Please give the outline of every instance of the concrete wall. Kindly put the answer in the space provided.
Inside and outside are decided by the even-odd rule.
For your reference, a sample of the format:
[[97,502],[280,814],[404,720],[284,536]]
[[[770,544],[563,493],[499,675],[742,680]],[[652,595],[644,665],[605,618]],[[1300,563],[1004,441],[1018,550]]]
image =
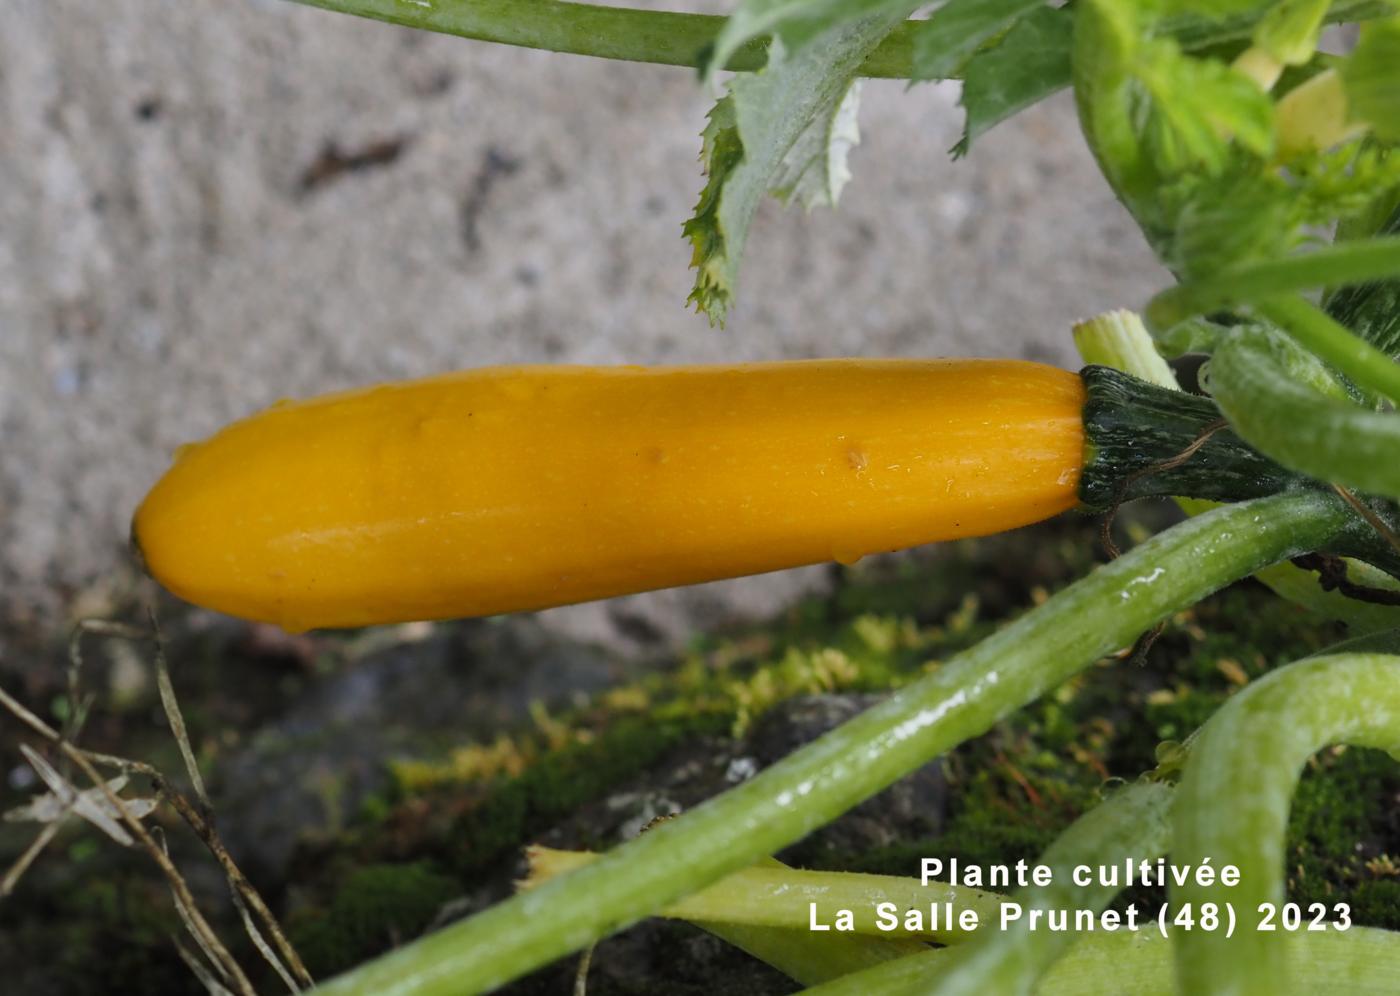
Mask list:
[[[0,597],[11,614],[49,618],[75,590],[111,574],[123,558],[128,515],[176,446],[279,398],[474,365],[503,362],[665,362],[838,355],[1010,355],[1073,365],[1069,321],[1107,307],[1139,305],[1164,277],[1096,173],[1063,97],[995,131],[958,164],[945,155],[960,130],[956,87],[868,84],[854,175],[840,211],[809,215],[767,204],[753,229],[737,312],[724,332],[686,311],[688,249],[679,232],[701,185],[696,158],[707,102],[690,72],[504,48],[418,33],[278,2],[7,0],[0,45]],[[817,576],[813,572],[554,614],[561,628],[607,637],[623,614],[672,635],[740,609],[765,611]]]

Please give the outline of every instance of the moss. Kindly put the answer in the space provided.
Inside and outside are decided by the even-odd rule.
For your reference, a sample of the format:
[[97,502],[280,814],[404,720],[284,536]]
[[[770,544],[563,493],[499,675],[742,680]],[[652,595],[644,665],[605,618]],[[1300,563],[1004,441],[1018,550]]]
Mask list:
[[1381,879],[1361,882],[1349,898],[1354,922],[1400,930],[1400,879]]
[[1392,863],[1373,859],[1400,852],[1400,816],[1394,802],[1400,795],[1400,764],[1381,751],[1362,749],[1332,749],[1315,758],[1300,781],[1290,815],[1288,859],[1290,896],[1303,903],[1350,901],[1355,922],[1400,930],[1400,880],[1390,875]]
[[366,866],[352,873],[325,910],[304,912],[287,926],[291,938],[313,975],[325,978],[417,936],[433,920],[442,905],[459,893],[455,880],[432,869],[427,863],[383,864]]
[[191,993],[201,991],[169,941],[174,936],[188,944],[178,919],[169,906],[164,884],[146,877],[143,869],[127,852],[113,856],[109,851],[98,859],[77,861],[67,874],[53,868],[48,882],[41,886],[34,872],[0,908],[0,963],[7,967],[5,992],[59,992],[75,994],[122,992]]

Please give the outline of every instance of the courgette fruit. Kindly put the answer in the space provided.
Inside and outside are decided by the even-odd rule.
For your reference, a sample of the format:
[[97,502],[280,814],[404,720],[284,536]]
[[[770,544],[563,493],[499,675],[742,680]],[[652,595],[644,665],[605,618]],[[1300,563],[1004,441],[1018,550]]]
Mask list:
[[820,360],[691,367],[509,367],[458,373],[274,406],[183,450],[137,510],[132,535],[149,571],[173,593],[200,605],[295,630],[508,613],[833,560],[850,563],[864,555],[1020,527],[1084,503],[1096,508],[1153,492],[1236,498],[1277,490],[1289,475],[1227,434],[1218,433],[1183,467],[1155,475],[1140,472],[1181,450],[1218,414],[1209,401],[1155,388],[1101,367],[1077,374],[1035,363],[1000,360]]

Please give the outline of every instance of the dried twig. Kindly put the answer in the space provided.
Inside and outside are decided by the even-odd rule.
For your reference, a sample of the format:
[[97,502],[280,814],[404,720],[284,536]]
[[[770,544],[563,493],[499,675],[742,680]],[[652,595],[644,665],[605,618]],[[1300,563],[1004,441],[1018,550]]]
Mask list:
[[[213,812],[173,687],[157,622],[152,614],[150,631],[103,620],[83,620],[75,628],[69,644],[68,691],[74,707],[62,731],[56,730],[0,688],[0,703],[39,735],[57,744],[62,754],[95,780],[100,779],[92,765],[98,764],[148,777],[157,793],[170,804],[215,857],[230,884],[232,898],[252,942],[294,994],[315,983],[259,893],[234,862],[214,827]],[[164,710],[199,802],[192,802],[159,770],[140,761],[78,749],[68,737],[80,729],[85,707],[81,706],[82,637],[89,633],[154,643],[157,685]],[[135,841],[116,823],[102,828],[127,843],[141,842],[169,880],[177,911],[194,939],[224,980],[239,993],[252,993],[248,979],[197,909],[191,894],[166,852],[143,828],[133,827]],[[150,811],[133,814],[121,800],[116,800],[115,791],[99,780],[96,788],[57,799],[60,807],[75,808],[86,798],[102,793],[98,818],[116,813],[130,826]],[[0,890],[13,885],[57,832],[55,823],[48,825],[0,884]],[[183,947],[180,955],[188,962],[194,957]],[[220,991],[229,991],[217,979]],[[200,980],[207,983],[207,968]]]
[[1373,528],[1395,550],[1400,554],[1400,536],[1373,510],[1367,506],[1351,491],[1343,486],[1334,484],[1333,488],[1337,494]]
[[255,996],[251,982],[200,912],[185,880],[163,849],[154,839],[145,826],[130,812],[119,798],[112,792],[83,751],[60,739],[57,745],[105,795],[109,804],[116,810],[133,834],[164,873],[177,899],[177,908],[183,904],[191,933],[222,969],[236,993]]
[[1302,570],[1318,572],[1319,584],[1323,591],[1338,591],[1344,596],[1355,600],[1381,605],[1400,606],[1400,591],[1357,584],[1351,581],[1348,574],[1346,561],[1341,557],[1318,553],[1311,553],[1294,557],[1291,562]]
[[231,992],[217,979],[210,972],[207,966],[182,945],[177,937],[172,936],[171,939],[181,959],[205,988],[211,996],[234,996]]
[[197,764],[170,676],[157,619],[152,611],[149,615],[155,646],[154,661],[159,694],[164,711],[178,746],[189,777],[197,798],[206,811],[212,810],[201,774]]
[[29,846],[12,865],[0,881],[0,898],[9,896],[28,869],[56,835],[62,821],[57,820],[44,825]]
[[586,996],[587,990],[587,979],[593,955],[597,946],[596,942],[587,947],[583,952],[577,965],[573,990],[573,996]]

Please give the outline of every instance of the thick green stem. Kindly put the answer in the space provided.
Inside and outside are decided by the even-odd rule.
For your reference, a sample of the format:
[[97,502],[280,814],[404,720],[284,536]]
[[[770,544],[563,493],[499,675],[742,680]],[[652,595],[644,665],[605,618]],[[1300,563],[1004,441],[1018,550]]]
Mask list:
[[[1089,994],[1131,994],[1135,996],[1177,996],[1183,992],[1195,995],[1209,990],[1178,990],[1172,974],[1172,943],[1155,932],[1085,936],[1043,976],[1035,990],[1036,996],[1085,996]],[[1400,934],[1384,930],[1356,927],[1349,931],[1298,935],[1291,946],[1290,976],[1298,992],[1345,994],[1349,996],[1393,996],[1400,971]],[[902,958],[803,992],[803,996],[867,996],[895,992],[926,992],[937,977],[936,957],[920,955]],[[939,954],[944,961],[956,960],[959,953],[955,950]],[[999,994],[1007,990],[987,990]]]
[[1359,241],[1340,242],[1308,252],[1235,268],[1212,278],[1181,284],[1156,294],[1143,313],[1148,325],[1159,333],[1191,317],[1303,290],[1354,284],[1400,275],[1400,237],[1388,236]]
[[[1080,500],[1087,509],[1102,510],[1140,497],[1165,496],[1230,501],[1263,497],[1306,482],[1305,478],[1280,466],[1241,440],[1224,425],[1220,410],[1211,399],[1154,385],[1109,367],[1089,366],[1080,375],[1086,390],[1083,418],[1086,457],[1078,488]],[[1178,459],[1187,452],[1190,459]]]
[[1372,411],[1322,394],[1295,379],[1285,365],[1280,342],[1262,330],[1244,329],[1227,338],[1212,357],[1208,373],[1211,392],[1237,432],[1248,442],[1283,465],[1315,477],[1368,492],[1400,498],[1400,414]]
[[[699,68],[704,51],[713,43],[726,19],[722,16],[643,10],[550,0],[296,0],[307,5],[386,22],[472,39],[619,60]],[[860,76],[904,79],[910,77],[914,21],[896,28],[861,64]],[[766,62],[766,45],[762,40],[740,47],[725,68],[733,70],[758,70]]]
[[609,852],[591,865],[415,942],[326,984],[325,993],[468,994],[496,987],[621,928],[797,840],[917,768],[973,736],[1107,654],[1126,646],[1158,621],[1263,566],[1324,546],[1348,525],[1349,511],[1339,498],[1319,492],[1295,492],[1224,507],[1178,525],[1103,566],[937,670],[735,788]]
[[[1165,388],[1180,390],[1175,376],[1155,348],[1153,340],[1137,315],[1127,311],[1108,312],[1074,327],[1076,347],[1086,363],[1109,366]],[[1400,607],[1365,602],[1320,587],[1317,575],[1287,563],[1279,563],[1257,572],[1255,577],[1280,596],[1329,618],[1345,622],[1353,633],[1366,633],[1400,627]],[[1365,564],[1349,561],[1348,571],[1354,584],[1370,587],[1385,587],[1393,584],[1388,575]],[[1178,503],[1188,515],[1200,514],[1214,505],[1203,500],[1178,498]]]
[[[1173,903],[1190,904],[1199,922],[1203,903],[1218,903],[1223,921],[1225,904],[1232,904],[1238,923],[1232,938],[1222,930],[1195,928],[1174,938],[1180,991],[1191,993],[1271,996],[1303,990],[1287,960],[1293,936],[1282,925],[1279,908],[1285,900],[1285,847],[1290,803],[1302,766],[1313,753],[1329,744],[1344,743],[1400,752],[1400,657],[1372,654],[1343,654],[1301,661],[1267,675],[1228,701],[1193,740],[1174,810],[1173,865],[1199,867],[1209,861],[1217,878],[1206,887],[1193,875],[1188,886],[1172,885]],[[1222,885],[1219,873],[1229,865],[1239,868],[1238,885]],[[1274,909],[1273,931],[1261,930],[1261,904]],[[1326,991],[1355,991],[1337,980]],[[1336,919],[1336,910],[1327,907],[1328,920]],[[1305,910],[1304,931],[1313,917]]]

